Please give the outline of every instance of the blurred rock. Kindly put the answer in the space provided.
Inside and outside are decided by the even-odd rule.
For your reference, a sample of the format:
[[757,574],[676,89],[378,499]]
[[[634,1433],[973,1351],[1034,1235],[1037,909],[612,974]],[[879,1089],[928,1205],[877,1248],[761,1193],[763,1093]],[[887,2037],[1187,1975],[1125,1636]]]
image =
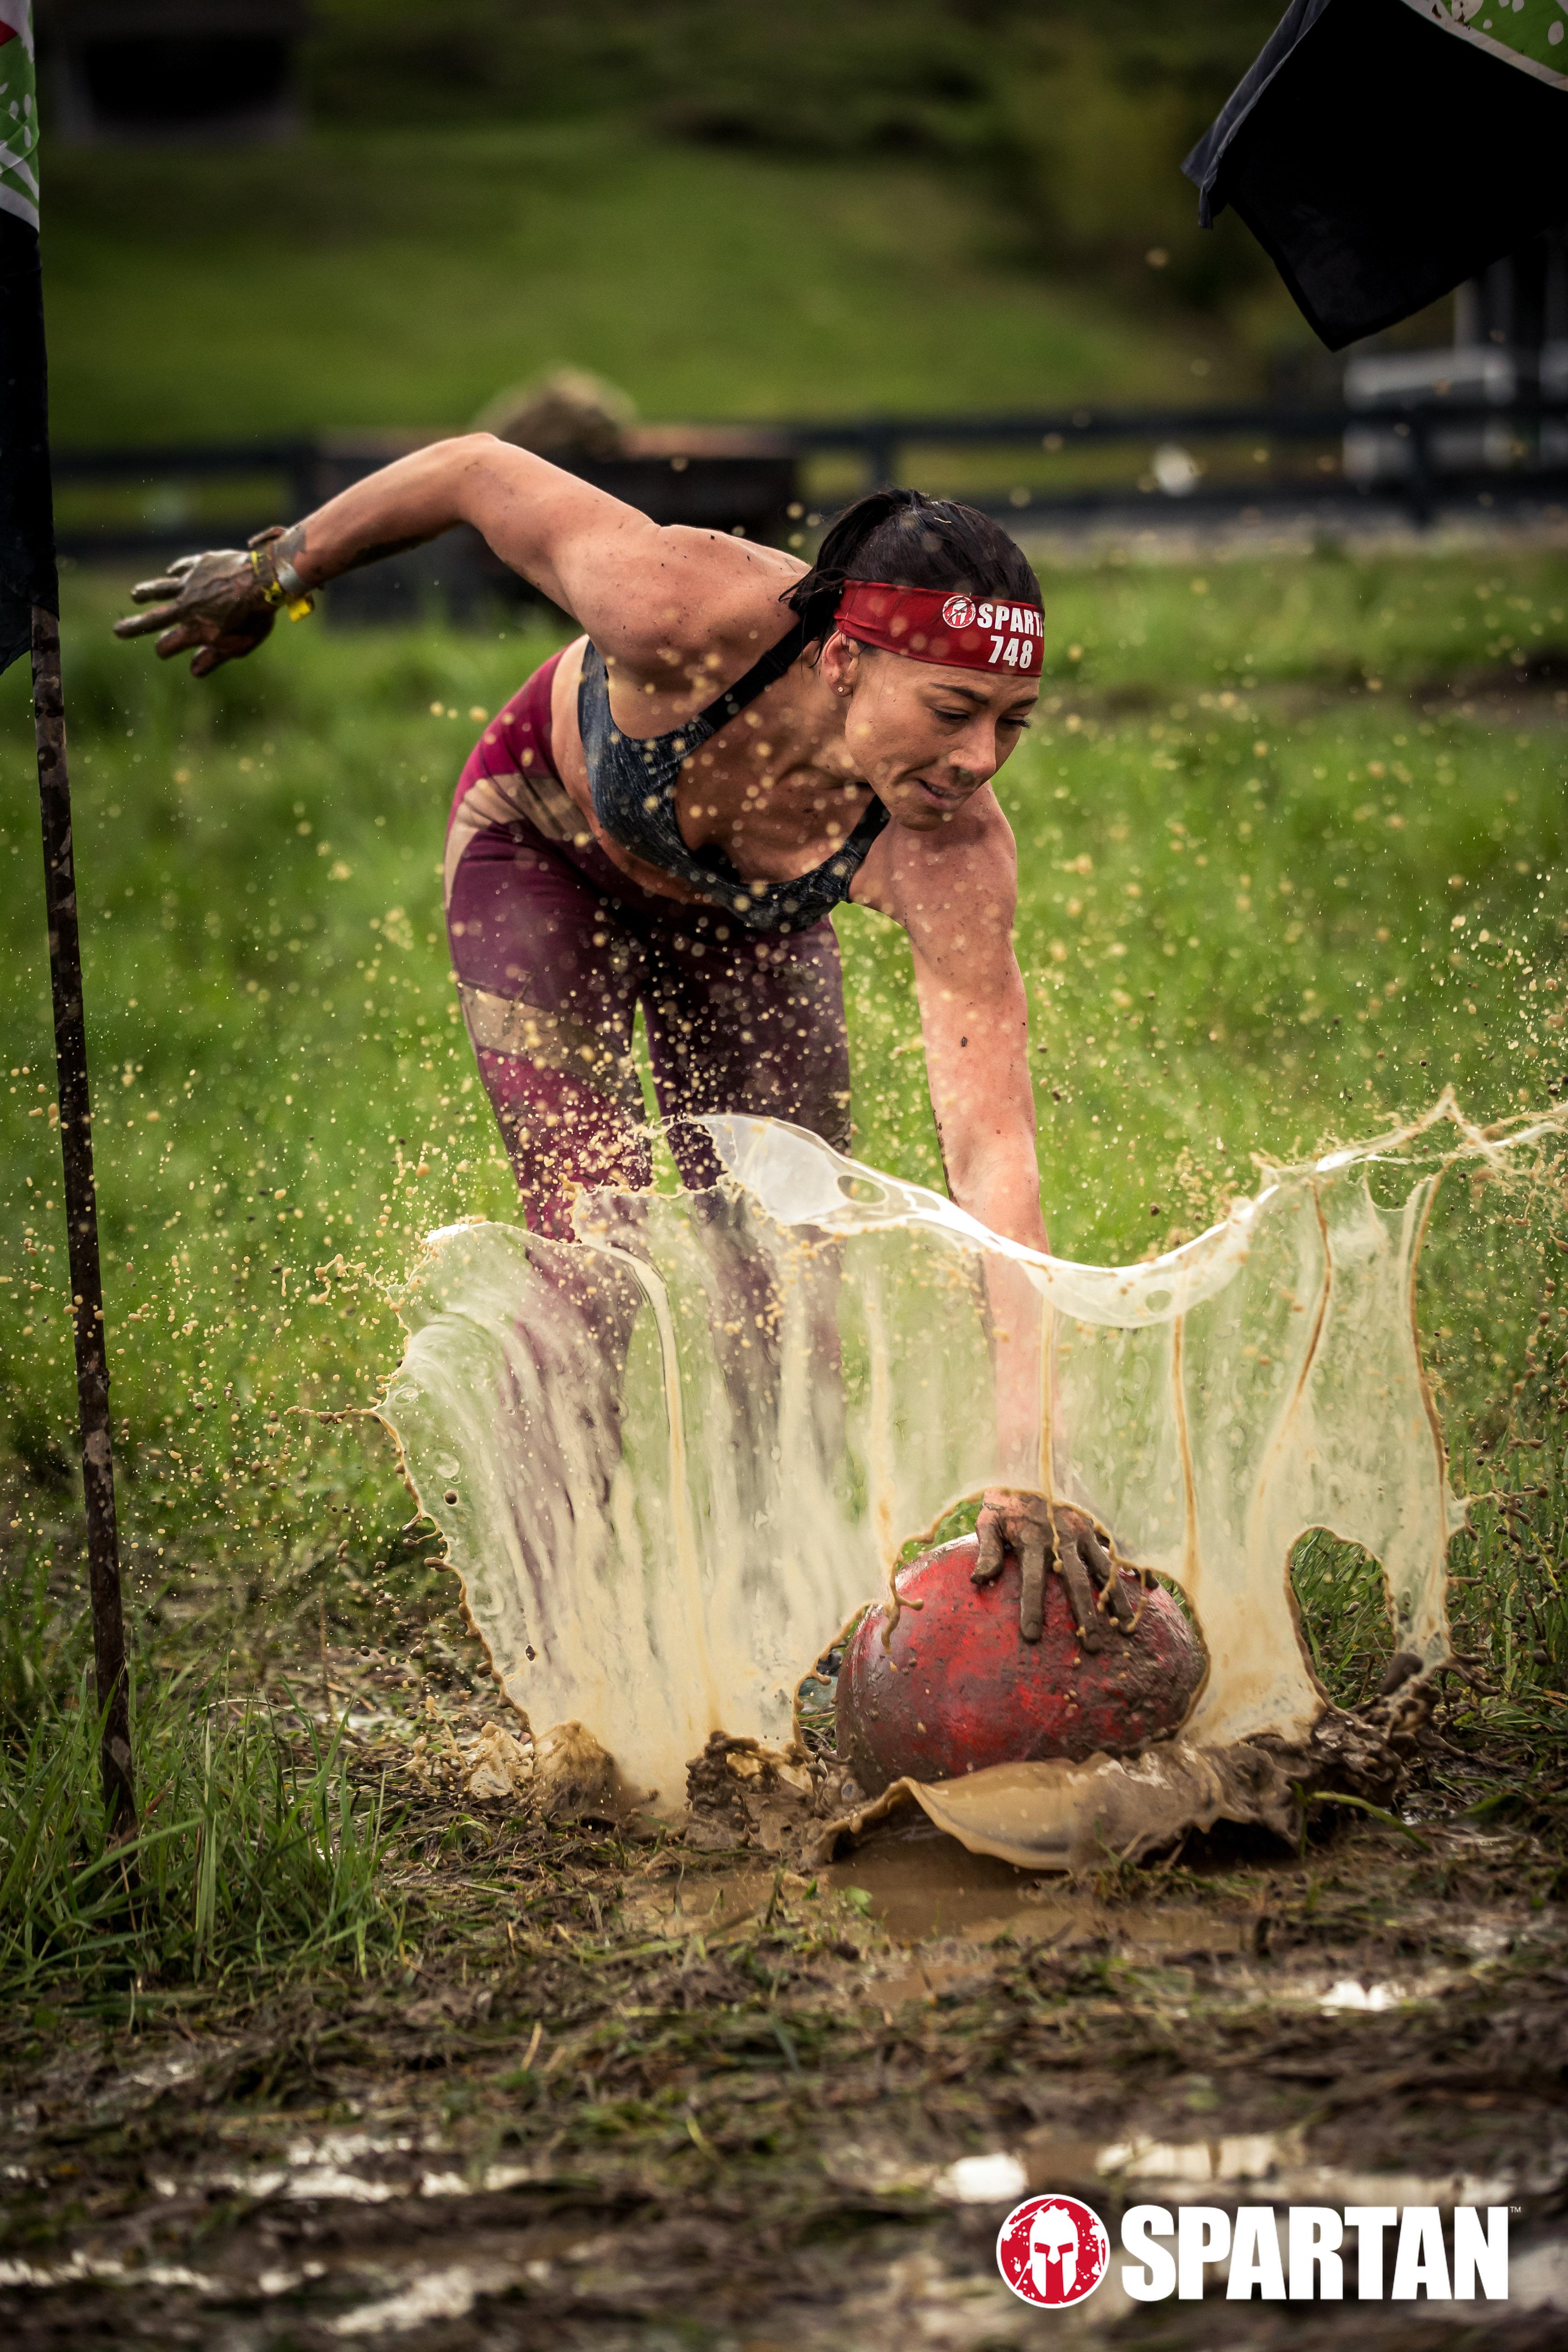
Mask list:
[[473,429],[493,433],[500,439],[553,459],[613,457],[625,452],[628,432],[636,425],[637,410],[629,396],[605,379],[580,368],[562,367],[534,380],[500,392],[476,416]]

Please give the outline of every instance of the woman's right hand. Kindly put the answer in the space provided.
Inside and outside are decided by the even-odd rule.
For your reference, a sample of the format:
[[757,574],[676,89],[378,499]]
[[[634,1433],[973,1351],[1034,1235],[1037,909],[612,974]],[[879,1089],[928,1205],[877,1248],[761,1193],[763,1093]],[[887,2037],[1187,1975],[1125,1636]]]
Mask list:
[[193,677],[203,677],[225,662],[248,654],[268,636],[274,625],[277,609],[267,603],[248,551],[226,550],[183,557],[172,563],[165,575],[136,584],[131,591],[132,602],[154,607],[115,623],[115,635],[127,639],[160,631],[156,650],[166,660],[190,648],[197,648],[191,667]]
[[1051,1568],[1062,1578],[1084,1651],[1095,1652],[1101,1648],[1107,1614],[1124,1633],[1131,1632],[1138,1615],[1118,1576],[1116,1566],[1096,1524],[1086,1512],[1028,1489],[996,1487],[986,1490],[977,1524],[978,1553],[970,1579],[978,1588],[1000,1574],[1006,1552],[1017,1558],[1021,1572],[1020,1630],[1023,1640],[1036,1643],[1042,1637],[1045,1573]]

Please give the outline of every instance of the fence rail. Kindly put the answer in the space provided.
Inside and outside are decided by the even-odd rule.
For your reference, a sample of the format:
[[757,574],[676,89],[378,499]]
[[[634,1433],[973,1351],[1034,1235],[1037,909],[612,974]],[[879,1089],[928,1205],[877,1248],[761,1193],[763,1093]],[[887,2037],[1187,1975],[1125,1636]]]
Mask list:
[[[1205,481],[1198,469],[1180,489],[1166,489],[1144,472],[1129,480],[1071,484],[1000,501],[981,495],[974,502],[1041,518],[1079,516],[1142,501],[1156,511],[1176,508],[1224,510],[1358,500],[1397,503],[1419,524],[1428,523],[1445,508],[1484,500],[1549,499],[1568,494],[1568,396],[1521,394],[1505,403],[1439,396],[1418,401],[1300,408],[1207,404],[1189,408],[1076,409],[970,418],[902,416],[779,427],[800,453],[847,451],[861,456],[868,485],[899,479],[901,452],[1010,446],[1065,457],[1072,450],[1110,446],[1173,450],[1262,441],[1274,469],[1257,475],[1234,474]],[[1282,473],[1273,462],[1279,448],[1307,450],[1315,443],[1334,453],[1318,482]],[[1465,462],[1454,445],[1489,437],[1483,462]],[[1345,469],[1359,452],[1364,469],[1359,476]]]
[[[660,454],[571,463],[571,468],[662,520],[702,522],[759,537],[784,538],[807,505],[823,520],[859,487],[924,477],[1017,521],[1047,525],[1140,510],[1150,519],[1393,508],[1420,526],[1457,510],[1526,505],[1568,509],[1568,396],[1427,397],[1365,405],[1075,408],[978,416],[900,415],[795,421],[756,427],[753,454],[721,453],[714,428],[690,428],[691,456]],[[262,521],[300,515],[384,462],[396,451],[384,437],[362,444],[281,437],[226,445],[65,449],[56,452],[62,554],[77,560],[143,562],[204,541],[237,543]],[[433,568],[430,556],[403,560],[380,592],[361,586],[333,591],[345,612],[352,603],[390,609],[439,583],[458,602],[504,591],[508,578],[472,534],[452,534]],[[1011,449],[1025,480],[999,489],[996,457]],[[858,460],[858,485],[826,460]],[[1124,450],[1128,464],[1106,468],[1104,452]],[[964,487],[964,453],[976,459],[973,487]]]

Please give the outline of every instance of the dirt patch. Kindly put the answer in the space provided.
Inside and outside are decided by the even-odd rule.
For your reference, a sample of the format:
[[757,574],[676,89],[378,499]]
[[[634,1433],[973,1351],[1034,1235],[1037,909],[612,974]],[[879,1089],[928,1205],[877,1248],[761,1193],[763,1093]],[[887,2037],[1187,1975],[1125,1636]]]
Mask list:
[[[1568,2261],[1558,2243],[1568,2162],[1568,1964],[1553,1811],[1460,1820],[1466,1789],[1428,1785],[1396,1829],[1363,1815],[1325,1814],[1302,1853],[1212,1841],[1176,1866],[1049,1879],[965,1853],[920,1818],[810,1875],[769,1853],[654,1828],[554,1824],[410,1771],[397,1863],[410,1904],[407,1964],[378,1983],[315,1983],[246,1997],[222,1986],[160,1991],[93,2013],[63,1994],[0,2027],[5,2214],[0,2315],[18,2347],[196,2344],[254,2352],[389,2342],[424,2352],[565,2347],[905,2352],[910,2342],[978,2347],[1062,2340],[1132,2346],[1343,2346],[1344,2315],[1217,2303],[1139,2309],[1109,2283],[1072,2325],[1031,2315],[1001,2285],[991,2252],[1000,2214],[1030,2187],[1078,2189],[1111,2221],[1128,2201],[1506,2201],[1516,2207],[1513,2303],[1458,2312],[1360,2305],[1357,2345],[1535,2352],[1568,2326]],[[474,1746],[477,1722],[401,1720],[384,1703],[363,1717],[362,1768]]]

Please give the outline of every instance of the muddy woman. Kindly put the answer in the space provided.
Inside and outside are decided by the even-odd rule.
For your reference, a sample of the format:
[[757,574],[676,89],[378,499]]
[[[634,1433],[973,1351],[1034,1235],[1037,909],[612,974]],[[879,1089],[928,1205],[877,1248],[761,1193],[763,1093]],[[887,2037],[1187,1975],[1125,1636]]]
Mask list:
[[[1045,627],[1037,581],[1018,546],[983,513],[902,488],[873,492],[839,518],[809,569],[792,554],[706,530],[663,526],[532,454],[479,433],[437,445],[384,467],[290,528],[262,530],[247,549],[187,556],[132,593],[148,609],[116,625],[124,637],[156,632],[163,658],[193,649],[195,677],[256,649],[278,614],[332,579],[466,524],[584,632],[539,669],[485,729],[458,778],[446,836],[445,896],[453,963],[472,1044],[533,1230],[567,1240],[578,1187],[645,1187],[652,1165],[631,1041],[641,1004],[659,1108],[686,1184],[711,1184],[718,1170],[700,1115],[745,1112],[786,1119],[847,1150],[851,1086],[838,950],[829,915],[845,899],[877,908],[909,934],[933,1112],[952,1199],[1000,1235],[1044,1250],[1025,987],[1013,946],[1017,850],[991,782],[1019,742],[1038,694]],[[1018,1553],[1025,1636],[1038,1637],[1045,1566],[1058,1567],[1089,1640],[1098,1633],[1089,1578],[1111,1599],[1121,1591],[1087,1521],[1021,1486],[992,1489],[982,1517],[981,1577]],[[1001,1381],[1003,1423],[1029,1420],[1016,1379]]]

